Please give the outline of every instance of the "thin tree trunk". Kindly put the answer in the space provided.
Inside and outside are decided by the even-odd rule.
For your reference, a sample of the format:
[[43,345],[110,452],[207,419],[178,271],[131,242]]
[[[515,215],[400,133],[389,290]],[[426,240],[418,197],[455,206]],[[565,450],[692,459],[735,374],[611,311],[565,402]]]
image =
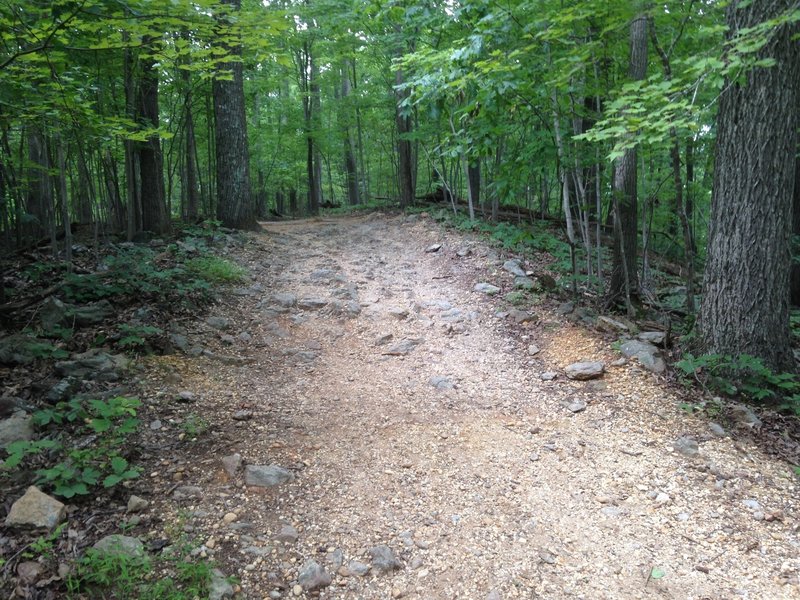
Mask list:
[[[629,315],[633,312],[631,298],[639,295],[639,283],[637,273],[637,262],[638,248],[637,155],[636,147],[626,150],[615,166],[613,185],[615,233],[612,257],[612,273],[608,296],[610,303],[624,295]],[[630,29],[630,53],[629,76],[631,80],[641,80],[645,78],[647,69],[647,17],[641,13],[632,21]]]
[[[155,133],[150,135],[146,141],[140,144],[138,149],[142,208],[142,229],[159,234],[166,233],[169,229],[169,220],[166,211],[163,176],[163,160],[159,135]],[[140,71],[137,108],[142,124],[147,127],[158,128],[159,122],[158,73],[155,68],[155,60],[149,56],[139,59]]]

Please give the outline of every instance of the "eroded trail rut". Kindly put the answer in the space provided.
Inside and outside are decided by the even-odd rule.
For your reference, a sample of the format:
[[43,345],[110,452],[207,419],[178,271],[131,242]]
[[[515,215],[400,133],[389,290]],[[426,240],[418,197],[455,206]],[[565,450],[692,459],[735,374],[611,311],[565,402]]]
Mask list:
[[[220,423],[218,438],[183,482],[202,488],[202,498],[165,498],[161,508],[168,513],[191,512],[190,529],[209,533],[207,552],[215,555],[227,574],[239,577],[242,597],[259,599],[317,595],[322,598],[506,599],[511,598],[797,598],[798,594],[797,486],[787,465],[773,461],[745,443],[708,434],[707,424],[683,413],[666,388],[633,364],[610,368],[601,382],[543,381],[539,375],[584,358],[611,362],[619,357],[590,332],[538,307],[538,323],[519,324],[495,317],[500,301],[471,290],[476,282],[488,281],[509,289],[511,280],[495,251],[442,231],[425,219],[376,216],[270,224],[255,239],[260,252],[250,255],[258,294],[232,299],[231,315],[246,336],[233,342],[252,362],[237,366],[209,358],[181,359],[182,387],[194,390]],[[294,481],[268,488],[245,486],[241,471],[229,478],[219,466],[219,457],[237,451],[249,465],[279,464],[295,473]],[[300,569],[313,559],[333,578],[329,585],[311,593],[297,587]],[[386,544],[401,563],[387,573],[372,567],[371,548]],[[675,439],[687,433],[701,440],[699,456],[690,459],[672,450]],[[586,410],[574,414],[564,406],[577,399],[587,402]],[[249,421],[231,420],[237,409],[253,412]],[[543,348],[534,358],[527,351],[531,342]],[[425,253],[426,246],[443,243],[440,252]],[[223,521],[225,513],[236,513],[233,524]]]

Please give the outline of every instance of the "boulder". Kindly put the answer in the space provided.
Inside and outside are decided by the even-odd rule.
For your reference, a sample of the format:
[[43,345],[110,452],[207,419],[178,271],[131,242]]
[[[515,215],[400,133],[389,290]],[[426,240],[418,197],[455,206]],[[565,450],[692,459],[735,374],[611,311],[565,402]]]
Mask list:
[[476,284],[473,288],[475,292],[483,293],[487,295],[494,295],[500,292],[500,288],[494,285],[484,282]]
[[35,486],[30,486],[24,495],[12,504],[5,522],[7,527],[31,527],[53,529],[65,518],[66,507],[63,503],[43,493]]
[[565,368],[565,373],[570,379],[583,381],[598,378],[603,375],[605,368],[603,362],[591,361],[573,363]]
[[83,327],[100,324],[114,313],[113,307],[107,300],[103,300],[82,306],[67,304],[51,296],[43,304],[39,312],[40,320],[45,331],[52,331],[60,327],[72,328],[77,327]]
[[379,545],[370,549],[369,553],[372,558],[372,568],[378,572],[388,572],[394,570],[398,570],[402,568],[402,563],[400,562],[391,548],[385,545]]
[[525,271],[521,266],[521,261],[518,259],[510,259],[505,261],[502,268],[516,277],[526,277],[527,275]]
[[136,538],[119,534],[113,534],[104,537],[94,544],[93,548],[99,553],[105,556],[117,557],[143,558],[145,554],[144,544]]
[[666,364],[661,356],[659,349],[651,343],[645,342],[638,340],[631,340],[622,344],[620,350],[626,358],[636,358],[643,367],[652,372],[657,373],[663,373],[666,369]]
[[235,590],[222,571],[218,569],[213,569],[211,573],[211,578],[208,591],[208,600],[222,600],[228,598],[233,598],[235,595]]
[[16,411],[8,418],[0,420],[0,448],[5,449],[9,444],[19,441],[28,441],[32,439],[34,435],[33,422],[32,416],[22,411]]
[[20,365],[27,365],[33,363],[37,356],[34,350],[35,346],[40,343],[36,338],[22,334],[16,334],[9,336],[0,338],[0,364],[15,366]]
[[330,585],[333,579],[320,564],[313,560],[308,560],[300,567],[298,578],[298,582],[303,589],[307,591],[319,590]]
[[86,352],[74,355],[71,360],[60,361],[55,364],[55,369],[58,374],[65,377],[90,378],[114,379],[118,371],[126,369],[129,364],[128,358],[122,355],[112,355],[97,349],[92,349]]
[[663,345],[665,341],[666,337],[666,333],[662,331],[648,331],[639,333],[637,337],[639,341],[650,343],[659,346]]
[[295,476],[291,471],[277,465],[247,465],[244,470],[245,484],[258,487],[272,487],[293,481]]

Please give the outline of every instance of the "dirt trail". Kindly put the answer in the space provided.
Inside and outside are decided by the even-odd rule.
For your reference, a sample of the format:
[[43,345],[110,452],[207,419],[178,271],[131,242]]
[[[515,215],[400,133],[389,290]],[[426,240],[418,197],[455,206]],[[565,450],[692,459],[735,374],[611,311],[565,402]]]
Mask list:
[[[243,598],[293,598],[300,565],[313,558],[333,576],[332,584],[317,593],[322,598],[504,599],[509,598],[798,598],[797,483],[786,465],[772,460],[744,442],[711,436],[706,423],[683,413],[669,391],[636,365],[608,366],[618,357],[601,339],[540,307],[538,323],[517,324],[494,316],[501,301],[472,291],[474,284],[485,280],[509,289],[511,281],[495,251],[440,229],[425,219],[375,216],[269,224],[254,242],[260,251],[249,256],[260,294],[233,299],[218,314],[235,318],[238,330],[247,332],[233,347],[253,360],[237,366],[206,358],[155,359],[151,377],[165,367],[177,374],[161,386],[195,391],[216,427],[196,462],[189,459],[179,478],[204,489],[201,499],[178,500],[165,495],[160,508],[167,514],[193,515],[185,529],[211,537],[205,551],[216,556],[227,574],[239,577]],[[278,464],[296,473],[292,482],[264,490],[244,485],[241,473],[228,479],[219,466],[219,457],[237,451],[248,464]],[[403,569],[360,576],[344,572],[350,560],[370,564],[369,550],[382,543],[395,550]],[[575,383],[563,377],[563,366],[584,358],[603,360],[609,368],[602,382]],[[687,458],[673,450],[673,441],[686,433],[701,441],[699,457]],[[298,540],[281,543],[274,538],[285,524],[297,529]],[[588,408],[574,415],[564,405],[583,398]],[[250,420],[236,421],[231,416],[239,409],[253,412]],[[553,382],[539,379],[545,370],[562,372]],[[531,342],[543,348],[534,358],[527,351]],[[439,252],[424,252],[434,241],[444,244]],[[234,511],[237,521],[229,526],[221,518]]]

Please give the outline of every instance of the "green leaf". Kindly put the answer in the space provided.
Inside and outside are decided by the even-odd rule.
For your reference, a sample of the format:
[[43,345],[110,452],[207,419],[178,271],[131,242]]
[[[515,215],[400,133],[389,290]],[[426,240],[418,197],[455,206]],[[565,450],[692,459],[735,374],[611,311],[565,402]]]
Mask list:
[[92,429],[97,433],[103,433],[109,430],[112,424],[112,423],[109,419],[101,418],[92,419],[89,424]]
[[128,461],[124,458],[119,456],[116,456],[111,459],[111,467],[114,473],[118,474],[122,472],[126,469],[128,465]]

